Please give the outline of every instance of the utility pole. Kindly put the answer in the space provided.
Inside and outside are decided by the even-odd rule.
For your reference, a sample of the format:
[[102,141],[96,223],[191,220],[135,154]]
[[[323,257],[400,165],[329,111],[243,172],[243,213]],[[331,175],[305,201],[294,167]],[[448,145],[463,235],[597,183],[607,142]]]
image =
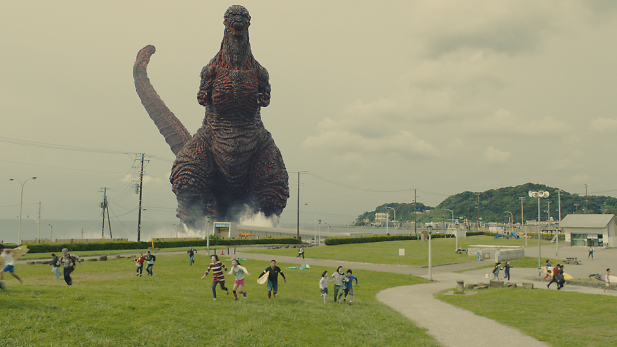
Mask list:
[[36,219],[28,215],[25,217],[35,220],[37,223],[37,240],[40,240],[40,227],[41,209],[41,202],[39,202],[39,207],[38,218]]
[[588,184],[584,184],[585,189],[586,205],[585,210],[585,214],[589,213],[588,212],[588,199],[587,190]]
[[414,191],[414,235],[417,235],[417,216],[416,201],[417,197],[416,193],[417,193],[415,188]]
[[140,170],[139,192],[139,202],[138,223],[138,228],[137,233],[138,231],[137,240],[139,243],[140,239],[141,226],[142,204],[143,183],[144,169],[144,161],[150,161],[144,159],[145,155],[145,153],[141,153],[141,159],[136,159],[141,161]]
[[298,184],[297,189],[298,193],[297,196],[297,239],[300,239],[299,232],[299,222],[300,218],[299,214],[300,210],[299,211],[300,201],[300,174],[303,173],[307,173],[307,171],[298,171]]
[[112,235],[110,220],[109,215],[108,201],[106,195],[106,190],[110,188],[104,187],[102,187],[104,195],[103,200],[103,201],[100,205],[103,211],[102,216],[102,239],[104,239],[105,216],[106,209],[107,211],[107,215],[110,233],[110,238]]
[[[523,230],[524,224],[524,201],[525,197],[519,197],[519,199],[521,202],[521,230]],[[527,233],[525,229],[525,245],[527,248]]]
[[478,192],[473,194],[477,195],[477,206],[478,214],[477,219],[478,231],[480,228],[480,206],[479,201],[480,193]]

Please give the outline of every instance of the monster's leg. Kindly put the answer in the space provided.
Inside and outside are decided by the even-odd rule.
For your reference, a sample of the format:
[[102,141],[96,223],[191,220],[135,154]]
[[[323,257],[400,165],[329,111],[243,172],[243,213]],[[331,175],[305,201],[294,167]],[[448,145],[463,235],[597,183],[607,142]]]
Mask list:
[[249,192],[249,198],[255,209],[262,212],[268,217],[273,215],[280,216],[286,205],[286,202],[289,197],[288,176],[281,154],[271,138],[270,138],[266,147],[258,153],[254,167]]
[[172,190],[176,195],[178,203],[177,216],[190,228],[199,229],[205,224],[204,217],[209,216],[216,218],[218,214],[216,203],[213,192],[215,171],[212,164],[210,147],[201,137],[196,137],[189,141],[178,155],[172,169],[170,180],[172,184]]

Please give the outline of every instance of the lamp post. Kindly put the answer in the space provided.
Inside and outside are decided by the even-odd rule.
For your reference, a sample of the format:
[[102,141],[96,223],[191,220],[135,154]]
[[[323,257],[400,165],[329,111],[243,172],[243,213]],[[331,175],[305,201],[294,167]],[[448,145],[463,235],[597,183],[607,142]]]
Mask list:
[[432,263],[431,244],[431,239],[432,229],[432,225],[429,225],[428,228],[428,272],[429,280],[432,281]]
[[559,222],[559,226],[560,227],[556,228],[556,257],[558,260],[559,256],[559,233],[561,226],[561,203],[560,194],[562,190],[558,189],[560,190],[557,190],[558,194],[558,204]]
[[530,197],[539,199],[538,200],[538,268],[541,268],[541,242],[540,233],[541,207],[541,198],[548,198],[550,194],[548,191],[541,191],[541,190],[536,192],[530,190],[528,193]]
[[319,238],[318,247],[321,243],[321,220],[317,221],[319,222]]
[[40,240],[40,226],[41,208],[41,202],[39,202],[39,209],[38,218],[32,217],[28,215],[27,214],[27,218],[29,218],[35,220],[37,223],[37,241]]
[[510,234],[512,235],[513,228],[512,224],[513,220],[513,216],[512,212],[508,211],[505,211],[505,213],[510,213],[511,218],[510,221]]
[[[394,217],[393,222],[396,222],[396,210],[394,208],[386,206],[385,209],[392,209],[394,212]],[[394,235],[396,235],[396,224],[394,224]]]
[[[519,197],[519,199],[521,202],[521,230],[523,229],[524,225],[524,201],[525,197]],[[527,247],[527,231],[525,228],[525,247]]]
[[52,236],[53,226],[50,224],[47,225],[50,226],[50,242],[52,242]]
[[[458,250],[458,227],[455,232],[456,245],[455,246],[455,251]],[[454,226],[454,222],[453,211],[449,209],[445,209],[444,207],[444,211],[451,211],[452,223]]]
[[312,206],[314,209],[315,214],[314,231],[314,240],[318,239],[317,238],[317,224],[316,211],[316,207],[307,203],[304,204],[307,206]]
[[21,244],[21,223],[22,219],[23,199],[23,192],[25,183],[30,180],[36,180],[36,177],[31,177],[24,181],[25,182],[11,178],[10,181],[14,181],[14,180],[20,183],[21,185],[21,193],[20,208],[19,223],[18,236],[17,245]]

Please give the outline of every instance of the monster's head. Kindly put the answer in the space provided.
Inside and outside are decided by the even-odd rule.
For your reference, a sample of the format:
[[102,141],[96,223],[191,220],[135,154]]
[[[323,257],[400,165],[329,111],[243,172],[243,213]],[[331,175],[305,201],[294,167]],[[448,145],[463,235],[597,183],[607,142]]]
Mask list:
[[238,5],[233,5],[226,10],[224,17],[224,23],[227,32],[237,36],[246,34],[250,25],[250,20],[251,18],[248,11],[245,7]]

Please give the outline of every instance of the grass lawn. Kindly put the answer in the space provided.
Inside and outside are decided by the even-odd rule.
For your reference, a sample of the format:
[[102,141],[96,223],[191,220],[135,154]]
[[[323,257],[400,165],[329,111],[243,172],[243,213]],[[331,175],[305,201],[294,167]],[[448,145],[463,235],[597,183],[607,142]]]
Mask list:
[[[376,292],[388,287],[425,282],[418,277],[358,270],[353,272],[359,279],[360,286],[355,288],[354,305],[332,303],[332,295],[325,305],[319,294],[318,281],[324,268],[317,267],[306,270],[285,269],[289,264],[280,263],[288,282],[279,281],[279,294],[276,300],[268,302],[265,286],[254,282],[269,263],[250,259],[242,263],[251,274],[246,281],[247,298],[234,301],[232,293],[228,296],[218,288],[219,300],[213,302],[211,289],[212,275],[200,280],[208,261],[206,256],[198,253],[194,266],[188,266],[187,257],[181,254],[159,255],[154,268],[154,276],[135,277],[135,264],[127,259],[103,262],[85,262],[77,266],[73,276],[74,286],[67,286],[62,279],[56,280],[48,265],[16,265],[16,271],[26,282],[21,286],[12,276],[4,277],[9,290],[0,291],[0,345],[21,346],[206,346],[210,345],[269,346],[306,346],[311,345],[348,346],[360,343],[364,346],[409,346],[411,341],[416,346],[439,346],[436,341],[401,315],[375,299]],[[231,287],[234,277],[227,277],[227,285]],[[224,263],[229,267],[228,257],[221,257]]]
[[479,291],[476,295],[464,296],[436,294],[437,298],[441,300],[463,308],[479,315],[493,319],[501,323],[518,329],[524,333],[553,346],[615,346],[617,339],[617,301],[615,297],[567,292],[562,292],[543,290],[528,290],[520,288],[491,288]]
[[[392,241],[371,243],[325,246],[305,248],[305,258],[340,260],[384,264],[398,264],[400,248],[406,249],[405,264],[410,265],[428,265],[428,242],[411,240],[407,241]],[[458,254],[454,252],[456,241],[454,238],[432,240],[432,264],[444,264],[476,261],[476,257],[471,257],[466,254]],[[517,246],[524,246],[524,240],[508,239],[495,239],[490,236],[473,236],[465,238],[460,238],[458,242],[459,247],[464,249],[471,245],[477,244],[490,245]],[[295,248],[285,248],[277,249],[255,248],[244,252],[267,254],[282,256],[296,256],[299,250]],[[542,244],[551,244],[547,240]],[[399,262],[403,265],[403,256]]]

